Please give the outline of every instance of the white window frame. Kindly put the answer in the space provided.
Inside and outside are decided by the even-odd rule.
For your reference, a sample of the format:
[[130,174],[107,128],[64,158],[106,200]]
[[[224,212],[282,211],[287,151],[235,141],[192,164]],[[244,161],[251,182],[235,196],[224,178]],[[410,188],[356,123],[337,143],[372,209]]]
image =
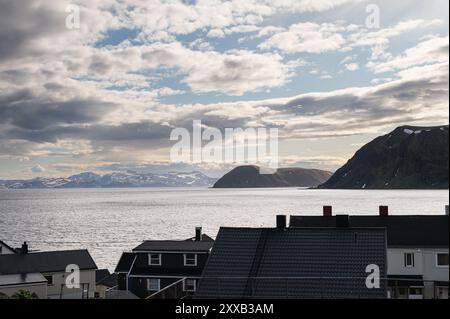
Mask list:
[[[193,253],[194,254],[184,254],[184,266],[187,267],[197,267],[198,265],[198,255]],[[188,255],[193,255],[195,260],[194,264],[189,264],[187,263],[188,257]]]
[[[148,265],[151,266],[162,266],[162,254],[154,253],[149,253],[148,256]],[[158,256],[158,261],[159,259],[158,263],[153,263],[152,260],[152,256]]]
[[436,253],[436,267],[439,268],[449,268],[449,265],[439,265],[439,261],[438,256],[441,255],[449,255],[449,253],[442,252],[440,253]]
[[[147,281],[147,291],[152,292],[159,292],[161,289],[161,279],[157,278],[148,278]],[[156,281],[157,283],[157,290],[150,289],[151,287],[151,281]]]
[[[197,282],[197,280],[195,279],[185,279],[183,283],[183,291],[186,292],[196,292]],[[189,281],[193,281],[193,286],[195,287],[191,290],[192,289],[187,289],[187,287],[186,282]]]
[[[404,257],[404,261],[403,261],[405,269],[406,268],[414,268],[415,266],[415,253],[413,252],[405,252],[403,256]],[[412,265],[408,265],[407,262],[407,255],[411,255],[412,257],[411,262],[412,260]]]

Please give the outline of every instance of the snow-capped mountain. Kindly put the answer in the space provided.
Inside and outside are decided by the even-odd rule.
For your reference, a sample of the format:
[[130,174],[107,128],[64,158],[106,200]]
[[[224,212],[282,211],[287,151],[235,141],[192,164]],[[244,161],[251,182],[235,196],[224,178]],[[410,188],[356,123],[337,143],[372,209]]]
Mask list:
[[181,172],[172,172],[163,174],[151,173],[139,173],[128,171],[126,172],[117,172],[104,175],[100,175],[90,172],[83,173],[66,178],[37,178],[29,180],[4,180],[0,181],[0,188],[17,189],[31,189],[54,188],[106,188],[149,187],[211,187],[217,179],[211,178],[200,172],[183,173]]

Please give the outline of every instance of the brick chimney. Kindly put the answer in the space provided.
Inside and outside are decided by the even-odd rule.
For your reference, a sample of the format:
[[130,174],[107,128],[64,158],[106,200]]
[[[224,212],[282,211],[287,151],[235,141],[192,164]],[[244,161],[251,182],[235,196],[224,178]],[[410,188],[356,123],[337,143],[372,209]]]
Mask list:
[[385,217],[389,216],[389,207],[387,206],[379,206],[379,216]]
[[326,217],[331,217],[332,215],[332,210],[333,212],[332,206],[324,206],[323,209],[323,216]]

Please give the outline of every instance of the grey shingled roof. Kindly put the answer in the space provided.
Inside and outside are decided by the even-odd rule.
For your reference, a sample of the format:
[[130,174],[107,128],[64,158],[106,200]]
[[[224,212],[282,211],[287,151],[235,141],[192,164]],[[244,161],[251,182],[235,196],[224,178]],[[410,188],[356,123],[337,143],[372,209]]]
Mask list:
[[115,270],[116,273],[124,273],[124,272],[128,273],[130,270],[133,262],[137,254],[129,252],[124,252],[119,260]]
[[189,241],[183,240],[185,241],[145,241],[140,245],[133,249],[133,251],[155,251],[159,252],[164,251],[190,252],[208,252],[212,247],[214,243],[213,241]]
[[0,275],[0,287],[3,286],[12,286],[19,285],[32,284],[43,283],[47,284],[47,280],[39,273],[33,273],[29,274],[22,274]]
[[0,255],[0,275],[11,274],[40,273],[65,272],[67,266],[73,264],[77,265],[82,270],[93,270],[98,268],[87,250],[74,250],[70,251],[35,252],[24,254],[20,254]]
[[[389,247],[409,247],[424,248],[428,247],[441,248],[449,248],[449,215],[391,215],[386,217],[378,216],[349,216],[349,223],[350,227],[383,227],[387,228],[388,244]],[[336,227],[336,216],[327,217],[321,216],[291,216],[290,223],[290,227]]]
[[365,271],[368,264],[377,264],[380,268],[382,278],[386,276],[386,236],[385,229],[299,229],[288,229],[284,230],[273,229],[221,228],[210,257],[203,273],[195,298],[289,298],[293,299],[308,298],[386,298],[386,281],[381,281],[382,285],[381,289],[367,289],[365,282],[367,275]]

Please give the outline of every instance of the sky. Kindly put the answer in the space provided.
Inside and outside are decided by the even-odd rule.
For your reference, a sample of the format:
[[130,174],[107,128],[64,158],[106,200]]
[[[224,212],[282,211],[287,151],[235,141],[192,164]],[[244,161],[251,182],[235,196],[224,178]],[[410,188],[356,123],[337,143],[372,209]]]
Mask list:
[[279,165],[334,170],[342,165],[365,143],[402,125],[447,125],[449,121],[448,96],[449,65],[448,0],[370,0],[72,0],[0,0],[0,179],[68,176],[86,171],[103,173],[131,170],[141,172],[187,171],[200,170],[212,176],[218,176],[232,167],[232,163],[178,163],[171,161],[170,151],[174,144],[169,138],[175,127],[192,130],[193,120],[201,120],[203,128],[277,128],[279,132]]

